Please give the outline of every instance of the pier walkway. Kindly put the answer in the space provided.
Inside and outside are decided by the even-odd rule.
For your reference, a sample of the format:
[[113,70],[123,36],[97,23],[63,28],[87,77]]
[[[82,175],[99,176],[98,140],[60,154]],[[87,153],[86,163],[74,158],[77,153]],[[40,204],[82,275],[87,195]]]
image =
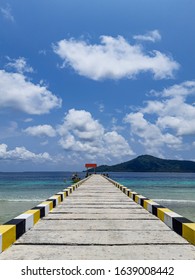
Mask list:
[[0,259],[15,259],[24,260],[32,259],[75,260],[120,259],[130,259],[134,260],[143,259],[195,259],[195,247],[189,243],[183,238],[173,231],[159,219],[147,211],[141,206],[135,202],[105,178],[100,175],[92,175],[62,202],[45,217],[40,220],[36,225],[24,234],[9,248],[0,254]]

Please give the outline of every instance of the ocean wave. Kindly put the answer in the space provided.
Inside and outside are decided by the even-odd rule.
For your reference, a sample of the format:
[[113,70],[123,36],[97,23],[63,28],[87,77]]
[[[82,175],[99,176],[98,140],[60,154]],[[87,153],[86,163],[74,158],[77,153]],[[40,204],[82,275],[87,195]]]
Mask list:
[[[3,198],[1,199],[0,200],[2,202],[37,202],[44,201],[45,199],[44,197],[43,199],[37,198],[38,199],[34,198],[30,199],[23,198],[11,199],[13,198],[5,199],[7,198]],[[195,204],[195,200],[173,199],[158,199],[154,198],[151,200],[153,200],[157,202],[178,203],[184,203]]]
[[45,200],[43,199],[40,200],[40,197],[39,199],[33,198],[35,199],[19,199],[21,198],[17,199],[7,199],[3,198],[5,199],[0,199],[1,202],[37,202]]
[[186,200],[182,199],[184,200],[174,199],[154,199],[156,198],[152,199],[157,202],[163,202],[178,203],[188,203],[195,204],[195,200]]

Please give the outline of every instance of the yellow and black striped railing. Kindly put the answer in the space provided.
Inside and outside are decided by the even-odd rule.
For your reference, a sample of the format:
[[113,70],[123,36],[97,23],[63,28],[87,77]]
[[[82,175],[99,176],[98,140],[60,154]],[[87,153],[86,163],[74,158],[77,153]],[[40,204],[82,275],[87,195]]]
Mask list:
[[42,202],[28,211],[26,211],[20,215],[9,221],[0,226],[0,253],[2,252],[15,242],[19,237],[30,229],[42,218],[48,215],[49,212],[59,204],[85,181],[88,179],[86,178],[68,187],[62,191],[57,193],[46,200],[46,201]]
[[164,222],[165,224],[192,244],[195,245],[195,223],[192,221],[182,216],[167,208],[148,198],[135,192],[115,181],[109,178],[105,177],[124,193],[129,197],[131,198],[137,203]]

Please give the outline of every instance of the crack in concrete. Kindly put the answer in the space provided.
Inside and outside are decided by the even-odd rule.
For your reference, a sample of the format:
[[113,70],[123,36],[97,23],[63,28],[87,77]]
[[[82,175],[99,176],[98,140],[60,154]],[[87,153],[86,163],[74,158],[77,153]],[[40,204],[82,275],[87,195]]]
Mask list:
[[[70,231],[75,231],[79,232],[92,231],[100,231],[111,232],[111,231],[115,232],[122,231],[130,232],[134,231],[132,232],[136,232],[138,231],[143,232],[143,230],[141,229],[115,229],[117,230],[113,229],[84,229],[80,230],[76,229],[64,229],[66,230],[60,229],[52,229],[48,228],[46,229],[33,229],[33,231],[40,231],[38,232],[44,231],[42,232],[47,231],[60,231],[58,232],[63,231],[63,232]],[[159,231],[159,229],[156,229],[152,230],[154,229],[151,230],[149,229],[147,230],[152,232],[155,231]],[[168,231],[170,232],[171,230],[167,229],[169,230],[161,230],[161,232]]]
[[[64,220],[68,221],[68,220],[70,221],[79,220],[83,220],[92,221],[94,220],[107,221],[111,219],[107,218],[109,219],[104,218],[96,219],[92,218],[94,219],[87,218],[89,219],[85,218],[75,218],[69,219],[71,218],[67,219],[69,218],[65,219],[67,218],[51,218],[53,219],[47,218],[48,219],[43,219],[48,221],[51,220],[51,221],[58,220]],[[145,220],[155,220],[159,221],[158,219],[152,218],[135,218],[119,219],[116,218],[115,220],[114,218],[111,220],[118,221],[134,220],[140,220],[138,221]]]
[[103,246],[107,247],[116,246],[135,246],[154,245],[174,245],[182,245],[180,246],[186,245],[190,246],[190,244],[186,243],[161,243],[157,242],[147,243],[129,243],[117,244],[113,243],[111,244],[101,243],[103,244],[95,243],[59,243],[48,243],[50,242],[42,243],[33,243],[30,242],[26,243],[14,243],[13,246],[18,246],[23,245],[27,246],[31,245],[32,246],[78,246],[76,247],[83,246]]

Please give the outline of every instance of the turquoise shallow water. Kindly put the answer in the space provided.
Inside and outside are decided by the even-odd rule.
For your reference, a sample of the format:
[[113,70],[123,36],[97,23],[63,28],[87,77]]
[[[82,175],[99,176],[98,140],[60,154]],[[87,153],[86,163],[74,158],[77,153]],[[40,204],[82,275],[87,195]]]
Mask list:
[[[35,172],[13,173],[0,173],[0,224],[1,224],[15,217],[21,213],[32,208],[52,195],[62,190],[71,184],[71,177],[72,173],[68,172]],[[66,181],[63,180],[66,179]]]
[[162,205],[195,222],[195,173],[110,173],[111,177],[125,186],[140,194],[152,199]]
[[[15,217],[21,213],[37,205],[41,201],[43,201],[57,192],[62,190],[71,184],[71,177],[72,173],[68,172],[26,172],[24,173],[0,173],[0,224],[1,224]],[[167,173],[109,173],[109,176],[127,187],[147,197],[152,199],[174,211],[195,222],[195,174]],[[84,172],[79,174],[81,178],[85,176]]]

